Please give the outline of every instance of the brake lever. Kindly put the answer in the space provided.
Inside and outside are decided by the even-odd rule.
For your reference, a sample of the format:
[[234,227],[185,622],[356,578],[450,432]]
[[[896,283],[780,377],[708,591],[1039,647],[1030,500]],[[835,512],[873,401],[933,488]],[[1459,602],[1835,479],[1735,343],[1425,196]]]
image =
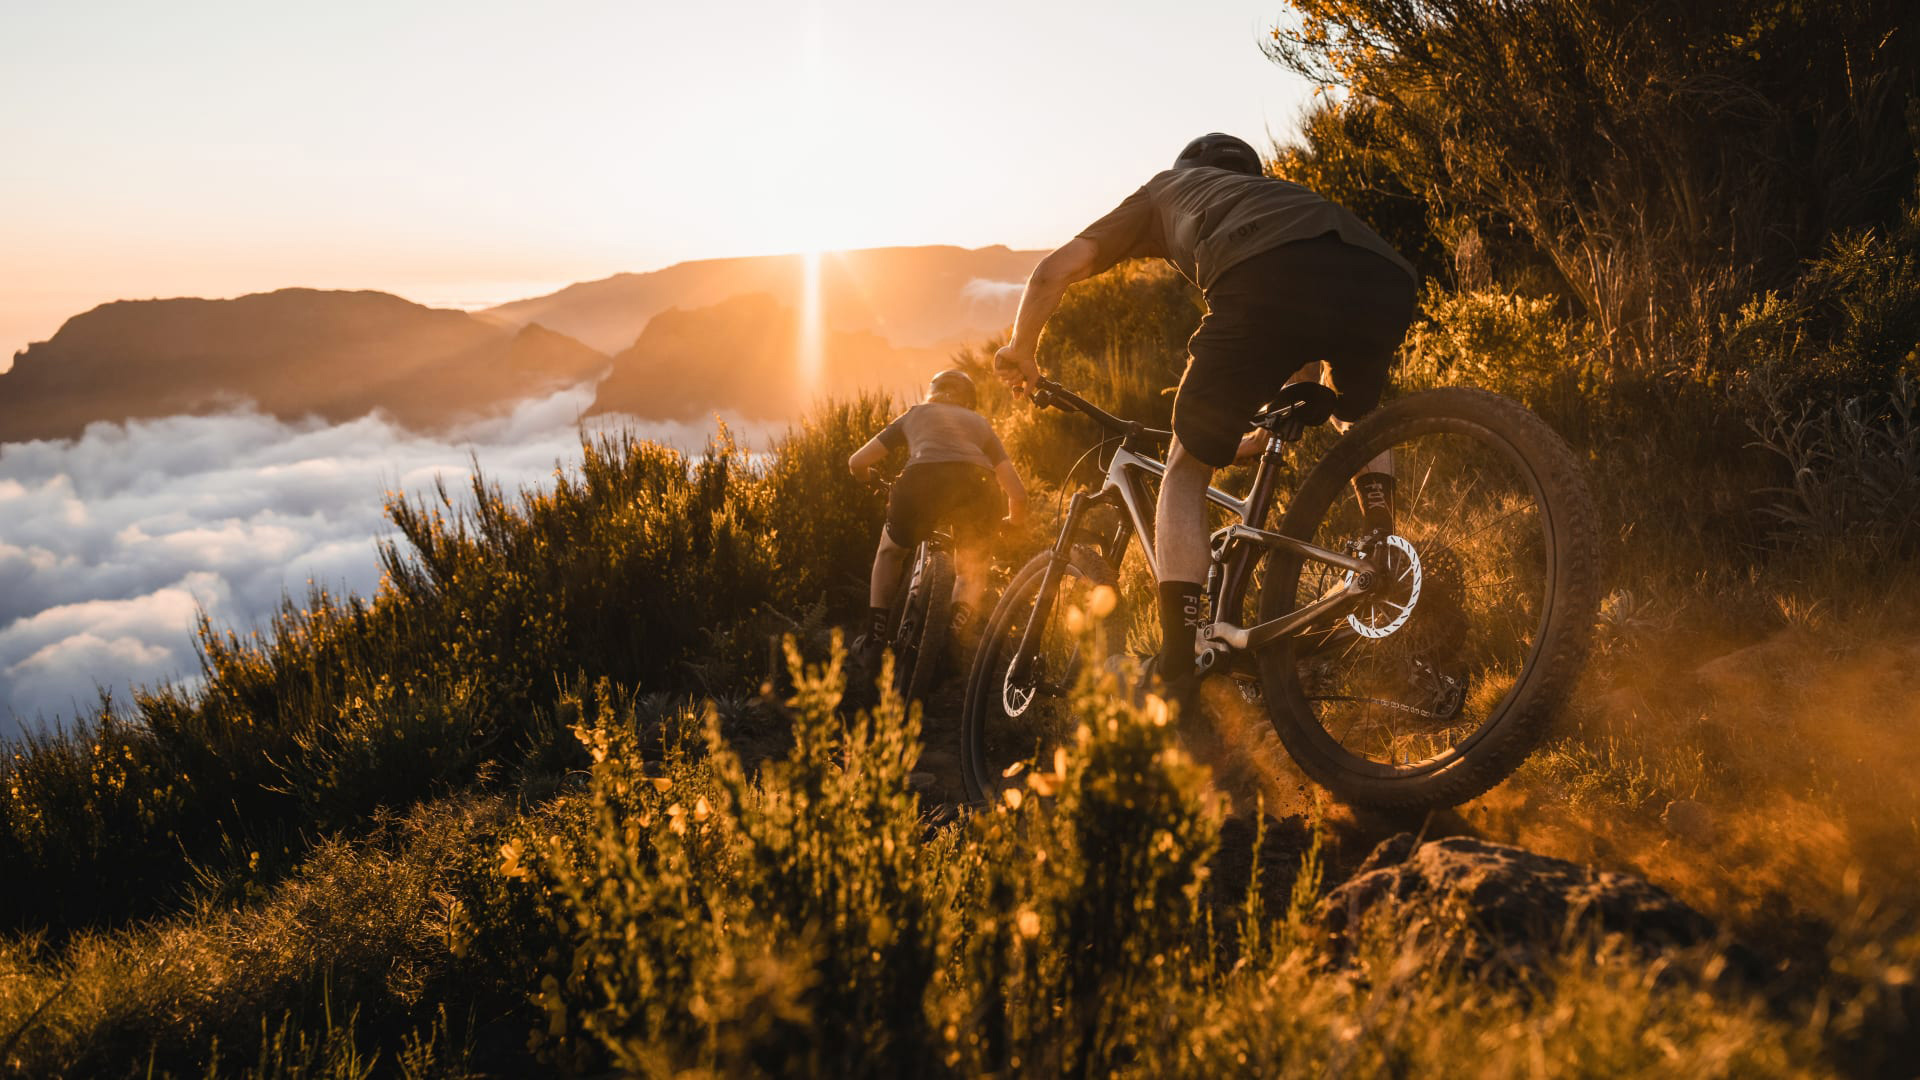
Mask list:
[[1060,389],[1060,384],[1043,376],[1036,380],[1035,386],[1028,399],[1038,408],[1055,408],[1066,412],[1066,407],[1060,404],[1055,392]]

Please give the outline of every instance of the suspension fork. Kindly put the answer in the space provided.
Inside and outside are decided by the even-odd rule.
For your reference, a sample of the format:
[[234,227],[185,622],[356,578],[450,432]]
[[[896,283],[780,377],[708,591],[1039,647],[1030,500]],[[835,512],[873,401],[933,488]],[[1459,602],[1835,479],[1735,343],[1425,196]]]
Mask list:
[[1036,599],[1008,672],[1008,681],[1014,685],[1024,686],[1028,682],[1041,637],[1070,557],[1073,538],[1076,534],[1087,507],[1094,499],[1083,492],[1077,492],[1072,496],[1066,518],[1048,554],[1048,560]]

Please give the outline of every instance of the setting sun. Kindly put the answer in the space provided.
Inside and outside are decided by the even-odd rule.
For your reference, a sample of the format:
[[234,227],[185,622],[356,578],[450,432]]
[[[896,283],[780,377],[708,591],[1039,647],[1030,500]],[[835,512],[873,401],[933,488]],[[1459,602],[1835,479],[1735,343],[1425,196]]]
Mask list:
[[[993,0],[958,15],[874,1],[669,6],[564,2],[535,17],[517,3],[337,4],[307,15],[226,0],[163,8],[115,7],[111,18],[90,17],[91,4],[9,6],[0,20],[16,50],[0,71],[0,98],[30,106],[0,110],[9,163],[0,185],[0,369],[19,348],[50,336],[66,316],[121,297],[235,295],[291,285],[383,289],[413,298],[481,306],[538,294],[510,283],[579,281],[701,258],[933,243],[1030,248],[1057,243],[1156,169],[1195,130],[1290,131],[1307,88],[1261,58],[1255,45],[1272,13],[1258,2],[1193,13],[1154,5],[1035,5]],[[1176,81],[1144,77],[1176,54],[1207,77]],[[1110,78],[1130,66],[1143,78]]]

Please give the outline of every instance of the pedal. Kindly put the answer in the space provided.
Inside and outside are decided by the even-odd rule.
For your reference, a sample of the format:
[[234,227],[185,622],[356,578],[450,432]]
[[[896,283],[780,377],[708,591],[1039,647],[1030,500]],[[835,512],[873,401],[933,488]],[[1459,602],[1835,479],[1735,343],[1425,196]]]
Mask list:
[[1223,645],[1210,645],[1199,652],[1195,659],[1195,671],[1197,675],[1206,675],[1222,664],[1228,657],[1230,651]]

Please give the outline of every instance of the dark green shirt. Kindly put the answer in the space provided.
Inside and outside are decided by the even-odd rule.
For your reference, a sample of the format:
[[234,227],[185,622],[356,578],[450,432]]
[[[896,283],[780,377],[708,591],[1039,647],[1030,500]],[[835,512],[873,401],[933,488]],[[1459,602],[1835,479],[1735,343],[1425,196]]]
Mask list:
[[1217,168],[1199,167],[1160,172],[1104,217],[1078,234],[1096,244],[1095,273],[1131,258],[1161,257],[1203,290],[1209,290],[1223,272],[1239,262],[1285,244],[1333,233],[1344,243],[1375,252],[1394,263],[1417,281],[1415,269],[1376,233],[1348,211],[1297,184],[1275,178],[1256,177]]

